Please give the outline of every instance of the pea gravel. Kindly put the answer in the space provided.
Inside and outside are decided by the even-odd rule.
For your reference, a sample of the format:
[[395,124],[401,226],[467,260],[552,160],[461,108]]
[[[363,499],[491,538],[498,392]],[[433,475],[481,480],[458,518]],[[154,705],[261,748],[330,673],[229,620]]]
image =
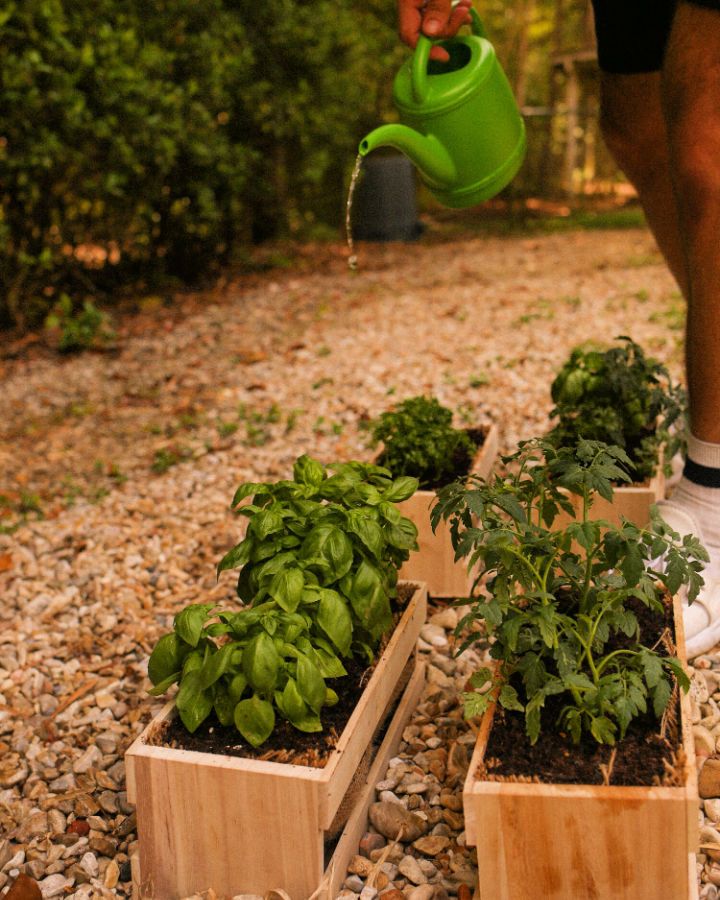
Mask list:
[[[240,481],[285,477],[296,455],[308,451],[325,460],[370,457],[361,423],[403,397],[429,392],[458,411],[458,424],[497,421],[504,450],[548,427],[550,378],[576,343],[628,334],[681,374],[682,306],[647,232],[631,230],[503,239],[481,238],[400,246],[362,246],[358,273],[348,273],[341,247],[322,248],[292,269],[224,283],[207,293],[182,296],[172,310],[147,297],[144,312],[119,323],[117,343],[108,351],[63,359],[34,346],[10,348],[0,356],[0,522],[7,533],[0,534],[0,892],[22,872],[38,881],[44,897],[101,897],[130,895],[129,858],[136,847],[134,814],[125,794],[123,752],[161,703],[147,695],[146,661],[154,642],[188,601],[233,603],[233,575],[227,572],[217,584],[213,568],[221,553],[238,539],[240,523],[227,507]],[[432,897],[413,863],[407,863],[405,896]],[[716,897],[717,864],[702,856],[703,897]],[[432,652],[448,668],[447,649]],[[443,749],[431,734],[430,750]]]

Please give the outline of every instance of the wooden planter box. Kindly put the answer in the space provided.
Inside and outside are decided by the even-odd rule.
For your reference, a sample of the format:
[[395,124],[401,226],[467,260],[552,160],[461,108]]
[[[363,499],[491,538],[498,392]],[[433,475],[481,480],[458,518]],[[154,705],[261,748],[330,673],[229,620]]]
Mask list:
[[[416,663],[416,641],[426,617],[427,587],[418,585],[324,769],[153,746],[147,740],[175,710],[172,701],[161,711],[129,748],[125,757],[128,797],[137,807],[139,858],[133,861],[136,896],[158,900],[177,900],[212,888],[219,897],[264,893],[281,887],[295,900],[307,900],[324,881],[329,899],[338,892],[364,829],[376,782],[380,780],[399,743],[403,729],[420,696],[424,681],[424,668]],[[370,746],[380,744],[348,820],[330,858],[326,859],[325,836]],[[398,684],[409,668],[413,672],[398,702]],[[387,718],[384,735],[378,730]]]
[[[612,503],[595,494],[590,516],[594,519],[604,519],[619,527],[623,518],[640,527],[648,525],[650,521],[650,507],[665,498],[665,477],[661,466],[650,480],[641,484],[624,485],[614,489]],[[553,524],[553,528],[565,527],[570,521],[570,517],[562,511]],[[571,498],[579,518],[582,507],[582,499],[573,494]]]
[[[463,793],[467,842],[477,847],[480,900],[513,900],[530,895],[547,900],[697,900],[695,853],[698,845],[698,794],[688,695],[681,693],[681,735],[686,758],[684,766],[685,782],[682,787],[626,787],[479,781],[474,777],[487,747],[494,709],[490,708],[483,718]],[[679,658],[686,660],[681,611],[675,600],[676,640]]]
[[[440,522],[434,534],[430,524],[430,509],[437,495],[431,490],[419,490],[412,497],[398,505],[402,513],[413,521],[417,527],[419,551],[412,553],[400,571],[400,577],[408,580],[426,582],[430,596],[456,598],[469,596],[473,578],[468,573],[466,560],[455,561],[448,522]],[[498,453],[498,428],[493,423],[485,430],[485,439],[472,462],[470,473],[486,478],[490,475]]]

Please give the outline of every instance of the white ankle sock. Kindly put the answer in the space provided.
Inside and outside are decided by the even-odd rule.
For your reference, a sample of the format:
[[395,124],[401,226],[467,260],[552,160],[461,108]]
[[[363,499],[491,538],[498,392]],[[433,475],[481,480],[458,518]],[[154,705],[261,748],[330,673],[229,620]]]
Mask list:
[[691,433],[688,437],[688,452],[683,476],[671,496],[669,503],[683,510],[695,520],[701,531],[701,539],[709,550],[720,551],[720,445],[698,440]]

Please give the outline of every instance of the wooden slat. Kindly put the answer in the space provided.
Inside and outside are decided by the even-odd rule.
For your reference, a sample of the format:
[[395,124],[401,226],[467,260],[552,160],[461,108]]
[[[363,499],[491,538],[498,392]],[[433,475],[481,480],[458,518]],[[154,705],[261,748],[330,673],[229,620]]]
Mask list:
[[345,728],[328,763],[323,770],[326,789],[320,796],[320,821],[323,828],[329,828],[332,821],[391,697],[395,690],[401,673],[415,648],[420,630],[426,619],[427,611],[427,587],[422,583],[417,588],[403,617],[402,624],[397,627],[376,666],[368,685]]
[[[399,506],[403,514],[411,519],[418,528],[418,551],[413,553],[400,571],[400,577],[407,580],[427,582],[429,595],[437,597],[464,597],[469,595],[472,583],[465,560],[455,562],[448,523],[442,521],[434,534],[430,524],[430,509],[435,501],[436,493],[430,490],[421,490]],[[498,427],[493,424],[488,427],[484,441],[471,465],[471,473],[487,478],[492,471],[498,453]]]
[[322,832],[318,818],[318,783],[235,768],[187,764],[186,760],[171,760],[148,756],[135,769],[138,828],[141,851],[141,896],[161,900],[173,900],[213,888],[222,896],[243,892],[263,894],[269,888],[282,886],[293,897],[310,896],[309,886],[319,882],[323,869]]
[[[473,776],[486,751],[494,705],[483,718],[464,789],[465,820],[468,843],[477,846],[480,900],[518,900],[532,883],[534,896],[549,900],[654,900],[696,898],[694,854],[697,844],[697,789],[688,701],[684,694],[681,700],[681,729],[686,758],[684,787],[630,787],[536,784],[479,781]],[[681,660],[684,649],[681,608],[676,599],[675,606],[677,641]]]

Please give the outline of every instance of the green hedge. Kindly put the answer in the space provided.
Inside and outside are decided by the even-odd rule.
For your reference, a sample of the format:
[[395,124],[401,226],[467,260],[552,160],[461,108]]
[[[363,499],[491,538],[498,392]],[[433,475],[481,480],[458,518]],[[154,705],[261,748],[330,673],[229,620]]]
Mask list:
[[344,184],[358,139],[388,111],[389,81],[403,53],[395,35],[392,4],[375,0],[360,5],[346,0],[262,0],[122,0],[16,0],[0,11],[0,44],[3,48],[0,95],[0,323],[28,327],[39,323],[61,290],[69,292],[80,306],[84,298],[144,279],[174,277],[190,282],[224,260],[236,243],[302,230],[310,223],[339,222]]

